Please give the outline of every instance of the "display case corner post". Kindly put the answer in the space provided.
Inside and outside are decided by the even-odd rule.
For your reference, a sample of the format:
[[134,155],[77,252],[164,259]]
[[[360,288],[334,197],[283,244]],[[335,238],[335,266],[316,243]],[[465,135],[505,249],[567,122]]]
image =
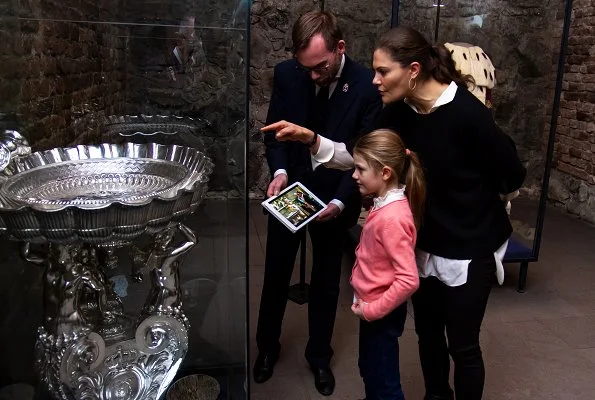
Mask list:
[[393,28],[399,25],[399,14],[400,0],[392,0],[392,6],[391,23],[390,27]]
[[566,57],[568,48],[569,34],[572,17],[573,0],[566,0],[563,28],[562,32],[556,77],[555,89],[550,122],[550,128],[547,145],[546,160],[539,202],[535,235],[532,252],[532,257],[535,261],[538,259],[547,203],[549,184],[553,162],[554,148],[557,125],[564,75]]

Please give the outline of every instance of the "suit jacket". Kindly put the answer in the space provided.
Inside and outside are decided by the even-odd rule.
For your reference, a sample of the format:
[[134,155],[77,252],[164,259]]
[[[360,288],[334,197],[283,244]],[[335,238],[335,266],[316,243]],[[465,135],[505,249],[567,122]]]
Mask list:
[[[346,56],[342,73],[330,98],[328,116],[324,132],[317,132],[332,141],[345,143],[351,152],[357,138],[373,129],[382,104],[378,91],[372,83],[373,75],[372,71],[354,62]],[[310,151],[306,145],[298,142],[280,142],[275,139],[274,132],[265,133],[266,154],[271,176],[279,169],[285,169],[288,174],[289,184],[300,181],[322,200],[327,203],[334,199],[340,200],[345,206],[342,216],[350,226],[356,223],[360,210],[361,200],[357,186],[351,176],[353,171],[341,171],[327,168],[321,165],[312,171]],[[279,63],[275,68],[273,88],[266,123],[270,124],[283,119],[302,126],[307,126],[310,103],[314,100],[315,84],[308,75],[298,68],[297,62],[293,59]]]

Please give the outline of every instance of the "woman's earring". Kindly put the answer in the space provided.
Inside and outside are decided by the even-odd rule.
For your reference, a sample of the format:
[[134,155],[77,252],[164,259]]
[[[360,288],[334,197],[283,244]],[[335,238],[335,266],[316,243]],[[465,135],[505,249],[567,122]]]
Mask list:
[[[408,88],[409,86],[410,91],[414,91],[416,87],[416,80],[415,80],[411,78],[410,77],[408,84]],[[412,83],[413,81],[413,85],[412,87]]]

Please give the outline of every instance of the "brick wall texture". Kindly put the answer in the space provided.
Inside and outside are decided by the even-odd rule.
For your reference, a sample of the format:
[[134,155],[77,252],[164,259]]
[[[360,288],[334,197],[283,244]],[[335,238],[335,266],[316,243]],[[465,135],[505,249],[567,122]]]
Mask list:
[[[117,105],[123,103],[125,71],[125,36],[117,25],[72,22],[95,17],[98,21],[110,19],[111,15],[101,15],[96,1],[87,0],[77,1],[77,7],[62,7],[60,1],[24,0],[13,8],[7,3],[2,11],[2,25],[0,29],[0,101],[2,113],[18,116],[14,122],[38,148],[44,148],[91,141],[97,134],[95,121],[102,115],[118,112]],[[113,0],[114,5],[103,9],[114,9],[118,0]],[[110,1],[103,1],[103,7]]]
[[574,0],[573,11],[560,107],[555,144],[554,161],[549,196],[551,201],[558,206],[591,222],[595,222],[595,0]]

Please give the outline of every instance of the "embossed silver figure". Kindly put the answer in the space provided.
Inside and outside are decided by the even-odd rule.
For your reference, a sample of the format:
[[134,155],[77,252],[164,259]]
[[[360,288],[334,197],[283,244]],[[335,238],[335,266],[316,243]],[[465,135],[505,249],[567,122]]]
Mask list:
[[[178,268],[182,258],[197,242],[196,236],[189,228],[182,224],[158,233],[154,236],[150,251],[143,251],[136,249],[133,256],[133,263],[136,277],[143,272],[140,271],[145,268],[149,271],[151,284],[151,288],[143,309],[141,316],[157,314],[162,315],[170,315],[179,318],[181,322],[187,325],[188,321],[181,310],[182,300]],[[184,235],[185,241],[174,247],[170,245],[176,233],[175,227]]]
[[[60,400],[155,400],[161,397],[172,381],[187,351],[189,323],[183,311],[179,278],[179,267],[184,257],[197,242],[195,234],[180,221],[195,210],[202,200],[213,165],[210,160],[197,150],[173,145],[139,144],[80,146],[31,154],[26,140],[14,130],[0,134],[0,234],[23,242],[21,253],[27,261],[44,267],[44,322],[39,329],[36,347],[41,378],[52,395]],[[127,316],[106,274],[119,263],[114,251],[120,247],[130,247],[133,259],[133,275],[140,278],[144,272],[150,275],[151,286],[144,307],[137,317]],[[144,250],[131,246],[136,239],[145,234],[152,235],[152,243]],[[42,251],[34,251],[32,243],[48,243]],[[178,244],[174,240],[177,233],[184,238]],[[58,186],[56,177],[63,178]]]

